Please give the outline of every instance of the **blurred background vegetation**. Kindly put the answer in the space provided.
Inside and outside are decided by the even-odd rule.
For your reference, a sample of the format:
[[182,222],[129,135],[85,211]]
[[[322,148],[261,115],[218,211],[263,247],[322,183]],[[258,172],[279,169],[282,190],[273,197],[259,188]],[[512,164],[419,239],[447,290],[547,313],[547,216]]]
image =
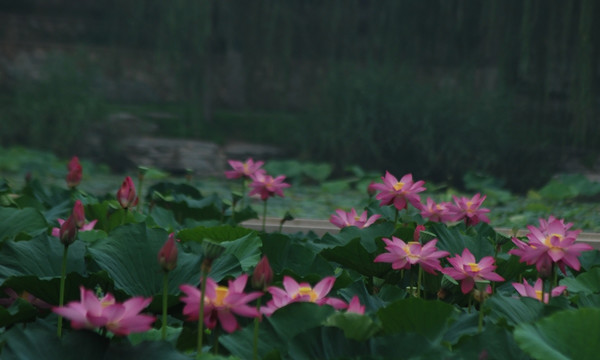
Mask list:
[[[111,113],[128,112],[155,126],[161,136],[200,139],[221,143],[237,140],[280,146],[290,158],[333,164],[335,174],[354,164],[366,169],[399,174],[411,172],[418,178],[462,186],[463,175],[471,169],[492,175],[516,192],[544,185],[551,176],[575,160],[592,170],[600,150],[599,94],[600,4],[594,1],[528,0],[330,0],[326,1],[236,0],[104,0],[0,0],[0,144],[5,147],[19,145],[51,151],[65,158],[75,153],[86,156],[88,135],[108,126],[106,120]],[[119,159],[119,151],[107,143],[102,161]]]

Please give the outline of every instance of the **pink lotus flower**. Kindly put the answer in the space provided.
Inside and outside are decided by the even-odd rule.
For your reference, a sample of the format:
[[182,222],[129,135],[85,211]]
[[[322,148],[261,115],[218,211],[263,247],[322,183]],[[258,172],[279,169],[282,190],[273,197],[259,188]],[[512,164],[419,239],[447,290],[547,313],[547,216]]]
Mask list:
[[459,221],[464,219],[467,226],[471,226],[475,225],[481,221],[488,223],[490,222],[489,218],[485,214],[489,213],[490,210],[485,208],[480,208],[486,196],[481,197],[479,192],[470,199],[463,197],[459,199],[455,196],[453,196],[455,204],[448,204],[448,211],[452,216],[454,221]]
[[359,299],[357,295],[354,295],[354,296],[349,303],[347,308],[347,312],[350,312],[359,314],[363,315],[365,312],[365,306],[361,304]]
[[[53,227],[52,230],[51,235],[55,237],[60,237],[60,228],[65,222],[65,220],[60,218],[56,220],[58,222],[60,227]],[[97,219],[83,225],[79,230],[81,232],[92,230],[94,229],[96,223],[97,223]]]
[[260,195],[261,200],[265,201],[270,197],[277,195],[284,198],[283,189],[290,187],[290,184],[284,182],[285,178],[285,175],[280,175],[274,178],[271,176],[263,172],[255,172],[252,178],[253,182],[249,185],[252,189],[249,193],[249,197],[256,194]]
[[[94,220],[88,223],[85,222],[85,216],[83,204],[80,200],[76,200],[72,211],[72,215],[74,223],[78,231],[87,231],[92,230],[97,222],[97,220]],[[66,220],[58,218],[57,221],[59,223],[59,227],[54,227],[51,232],[52,236],[59,237],[60,239],[60,231]]]
[[[243,293],[247,282],[248,277],[245,273],[232,281],[229,281],[228,287],[220,286],[211,278],[207,278],[205,300],[205,304],[203,318],[204,324],[210,329],[215,328],[218,320],[224,330],[231,333],[236,330],[239,326],[234,314],[252,318],[261,316],[256,307],[247,305],[247,303],[260,297],[262,292]],[[180,286],[181,291],[187,295],[180,299],[187,305],[184,306],[183,313],[191,321],[197,321],[202,293],[199,288],[185,284]]]
[[575,244],[576,238],[581,230],[569,230],[573,224],[569,223],[565,224],[563,219],[558,220],[552,216],[547,220],[539,219],[540,227],[528,226],[529,233],[526,235],[530,242],[526,243],[516,238],[511,239],[518,249],[509,250],[509,253],[520,257],[520,262],[524,262],[529,265],[536,264],[536,267],[541,276],[545,277],[549,275],[552,263],[556,263],[564,274],[566,274],[565,264],[575,270],[580,270],[580,263],[578,259],[582,251],[589,251],[594,249],[591,245],[579,243]]
[[252,158],[249,158],[244,162],[232,160],[228,160],[229,165],[233,168],[233,170],[225,171],[226,178],[231,179],[242,178],[251,178],[255,174],[260,172],[264,174],[265,170],[261,168],[264,163],[263,161],[254,162]]
[[283,282],[284,289],[272,286],[267,289],[272,294],[272,299],[265,306],[261,308],[261,312],[269,317],[274,311],[291,303],[298,302],[312,302],[321,305],[326,304],[338,309],[345,309],[348,305],[343,301],[339,299],[326,297],[333,287],[335,280],[333,276],[324,278],[312,288],[309,283],[299,283],[289,276],[284,276]]
[[162,269],[167,272],[172,270],[176,267],[177,263],[178,251],[175,239],[175,234],[171,233],[163,246],[158,253],[158,262]]
[[[526,279],[523,279],[523,283],[512,283],[513,286],[521,296],[526,297],[530,297],[542,301],[543,281],[541,278],[538,278],[533,287],[528,283]],[[554,297],[559,296],[566,290],[567,286],[557,286],[551,290],[551,294],[545,293],[543,294],[544,296],[543,302],[548,303],[550,296]]]
[[407,208],[407,202],[411,203],[415,208],[420,208],[420,197],[416,194],[425,190],[423,186],[424,181],[413,182],[412,174],[406,174],[398,182],[397,178],[386,171],[385,177],[382,177],[383,183],[377,183],[372,186],[372,188],[381,191],[376,195],[376,199],[380,200],[380,206],[388,205],[392,204],[399,210]]
[[95,295],[93,291],[80,287],[80,302],[71,302],[62,307],[54,307],[52,311],[70,320],[72,328],[77,329],[88,328],[86,329],[105,328],[117,335],[125,336],[135,332],[144,332],[150,330],[155,319],[154,317],[149,315],[138,314],[151,303],[152,298],[134,297],[129,299],[122,303],[117,303],[113,295],[109,293],[100,299]]
[[116,195],[118,201],[122,208],[127,209],[137,205],[139,200],[137,196],[135,186],[130,176],[127,176],[124,180]]
[[436,247],[437,239],[432,240],[423,245],[417,242],[409,242],[408,244],[399,238],[392,236],[392,240],[385,238],[381,239],[388,245],[385,248],[388,252],[378,255],[373,262],[381,262],[392,263],[392,268],[397,270],[400,269],[408,269],[413,265],[418,264],[426,271],[433,274],[437,271],[442,270],[439,259],[448,255],[448,251],[438,251]]
[[73,188],[77,186],[81,182],[82,176],[82,167],[77,156],[73,156],[67,166],[68,172],[66,176],[67,187]]
[[337,227],[342,228],[349,226],[354,226],[360,228],[364,228],[368,227],[382,216],[378,214],[367,217],[367,211],[364,211],[359,217],[356,211],[353,207],[350,212],[346,212],[340,209],[336,210],[336,214],[332,214],[330,217],[330,222]]
[[449,212],[449,203],[443,202],[436,204],[431,198],[427,198],[426,204],[422,204],[421,209],[421,216],[433,222],[444,222],[453,221],[454,215]]
[[494,264],[494,258],[490,256],[483,257],[478,263],[475,258],[468,248],[465,248],[462,253],[462,256],[457,254],[454,258],[448,258],[448,260],[453,267],[451,268],[445,268],[440,271],[456,280],[461,280],[461,291],[465,294],[469,293],[473,288],[476,281],[488,280],[493,281],[504,281],[504,278],[493,271],[497,268]]
[[46,302],[36,297],[32,294],[24,290],[20,295],[11,288],[5,288],[4,291],[9,297],[7,298],[0,298],[0,305],[6,307],[10,307],[17,299],[21,299],[26,301],[35,306],[41,309],[48,309],[53,307]]

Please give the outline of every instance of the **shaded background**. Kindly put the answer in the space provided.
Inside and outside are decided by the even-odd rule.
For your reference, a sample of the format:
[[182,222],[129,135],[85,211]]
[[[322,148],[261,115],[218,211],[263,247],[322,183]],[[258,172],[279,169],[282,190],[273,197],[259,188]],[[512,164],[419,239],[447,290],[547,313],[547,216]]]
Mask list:
[[145,135],[203,140],[222,145],[235,140],[278,146],[282,156],[332,164],[339,176],[349,164],[400,175],[411,171],[418,178],[461,185],[463,174],[472,169],[498,177],[511,190],[520,191],[544,184],[555,173],[569,167],[582,171],[594,170],[600,148],[598,81],[600,73],[598,62],[600,5],[592,0],[499,0],[375,1],[363,0],[295,1],[105,0],[0,0],[0,140],[2,146],[22,145],[51,151],[65,157],[75,153],[110,164],[117,170],[131,165],[124,162],[122,139]]

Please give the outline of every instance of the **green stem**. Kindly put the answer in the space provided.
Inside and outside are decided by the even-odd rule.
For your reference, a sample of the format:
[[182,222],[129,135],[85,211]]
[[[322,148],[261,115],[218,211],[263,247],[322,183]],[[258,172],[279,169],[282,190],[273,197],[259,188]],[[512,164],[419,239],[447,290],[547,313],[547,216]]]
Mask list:
[[214,355],[218,355],[219,351],[219,332],[219,327],[217,326],[214,331],[214,342],[213,349]]
[[399,211],[396,207],[395,210],[394,225],[396,228],[397,224],[399,215]]
[[137,211],[140,213],[142,213],[142,208],[143,198],[142,194],[143,188],[143,176],[140,176],[139,178],[138,189],[138,198]]
[[423,271],[421,266],[419,266],[418,276],[417,285],[417,298],[420,298],[421,290],[421,283],[423,275]]
[[201,295],[199,308],[198,321],[198,329],[197,352],[197,359],[200,359],[202,352],[203,330],[204,310],[205,300],[206,281],[209,273],[202,271],[201,290]]
[[[253,359],[256,360],[258,359],[258,340],[259,328],[260,316],[254,319],[254,327],[253,348]],[[256,308],[260,315],[261,298],[258,298],[256,306]]]
[[480,333],[482,332],[484,313],[484,309],[483,309],[485,298],[484,294],[482,293],[481,299],[479,312],[478,327],[478,333]]
[[266,223],[267,205],[267,200],[264,200],[263,205],[263,216],[262,231],[265,232],[266,230]]
[[[65,245],[64,247],[62,263],[61,277],[59,295],[59,307],[62,307],[64,304],[64,297],[65,287],[66,273],[67,257],[68,249],[68,245]],[[57,334],[59,338],[62,336],[62,322],[63,318],[59,315],[58,319]]]
[[557,267],[555,263],[553,263],[552,267],[553,277],[553,281],[552,286],[550,289],[550,294],[551,292],[551,291],[554,287],[558,286],[558,272]]
[[167,318],[168,296],[168,276],[169,272],[165,271],[163,275],[163,291],[162,314],[162,339],[166,341],[167,325]]

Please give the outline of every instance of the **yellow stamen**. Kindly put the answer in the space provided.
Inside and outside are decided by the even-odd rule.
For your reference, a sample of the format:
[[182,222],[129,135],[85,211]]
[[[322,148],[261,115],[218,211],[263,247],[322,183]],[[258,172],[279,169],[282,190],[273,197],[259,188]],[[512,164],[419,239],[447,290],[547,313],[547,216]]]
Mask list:
[[481,269],[477,263],[468,263],[467,266],[469,266],[471,271],[474,272],[479,272]]
[[411,258],[409,259],[417,260],[420,258],[418,254],[416,254],[412,253],[410,249],[411,245],[415,244],[419,244],[419,243],[414,241],[410,241],[403,249],[405,252],[407,257]]
[[556,237],[560,240],[564,239],[562,238],[564,237],[560,234],[554,233],[545,237],[545,238],[543,242],[545,245],[551,248],[556,248],[556,247],[552,245],[551,240],[552,237]]
[[310,287],[303,286],[305,287],[300,287],[298,293],[293,297],[295,298],[299,296],[304,296],[308,295],[310,297],[310,301],[313,302],[315,302],[318,297],[318,296],[314,290]]
[[393,186],[394,190],[398,191],[402,190],[405,184],[406,183],[400,182],[398,182]]
[[215,290],[216,295],[212,302],[215,306],[223,306],[225,297],[228,295],[229,289],[226,287],[222,286],[218,286]]
[[542,291],[540,290],[535,290],[535,292],[536,298],[540,301],[542,301]]

